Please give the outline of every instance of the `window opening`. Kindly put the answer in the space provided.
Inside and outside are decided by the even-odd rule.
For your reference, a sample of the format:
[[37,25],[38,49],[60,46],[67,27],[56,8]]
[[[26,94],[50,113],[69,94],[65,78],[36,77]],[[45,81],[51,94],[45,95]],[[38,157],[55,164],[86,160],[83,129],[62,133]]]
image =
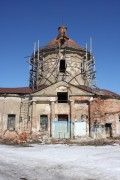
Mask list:
[[81,75],[83,72],[83,64],[81,62]]
[[7,129],[11,130],[15,130],[15,115],[13,114],[8,114],[7,128]]
[[48,129],[48,116],[46,115],[40,115],[40,126],[42,131],[47,131]]
[[58,117],[58,121],[68,121],[68,115],[63,114],[59,114]]
[[67,103],[68,101],[68,93],[66,92],[59,92],[57,93],[58,99],[58,103]]
[[106,132],[106,136],[108,137],[112,137],[112,124],[111,123],[107,123],[105,124]]
[[61,61],[60,59],[60,64],[59,71],[63,73],[65,73],[66,69],[66,64],[64,59],[62,59]]
[[44,63],[42,58],[41,63],[41,70],[43,73],[43,63]]
[[120,115],[118,115],[119,123],[120,121]]

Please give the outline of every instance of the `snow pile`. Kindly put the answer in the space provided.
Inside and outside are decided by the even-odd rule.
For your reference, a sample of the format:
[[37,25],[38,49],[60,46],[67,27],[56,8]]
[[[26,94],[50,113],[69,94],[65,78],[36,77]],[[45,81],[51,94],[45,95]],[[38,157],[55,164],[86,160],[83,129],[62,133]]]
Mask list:
[[89,179],[96,180],[106,180],[113,179],[115,180],[120,179],[120,146],[101,146],[97,147],[91,146],[74,146],[62,145],[33,145],[33,147],[24,147],[12,146],[0,145],[0,180],[18,180],[22,179],[27,180],[71,180],[73,179],[78,180],[85,180]]

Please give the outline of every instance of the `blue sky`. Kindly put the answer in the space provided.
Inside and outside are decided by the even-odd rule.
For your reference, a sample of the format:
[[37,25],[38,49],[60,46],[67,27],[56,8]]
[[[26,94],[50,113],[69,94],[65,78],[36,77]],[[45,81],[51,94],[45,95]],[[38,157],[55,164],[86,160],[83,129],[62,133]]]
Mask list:
[[64,18],[64,25],[68,26],[68,31],[67,35],[71,38],[83,48],[87,42],[89,47],[89,40],[92,36],[93,46],[93,51],[96,62],[97,76],[97,84],[99,88],[106,89],[119,93],[120,93],[120,55],[119,57],[120,49],[120,0],[59,0],[16,0],[0,0],[0,68],[0,87],[23,87],[29,85],[29,66],[25,57],[30,55],[33,51],[33,43],[39,39],[40,43],[40,46],[43,46],[53,39],[57,36],[57,29],[62,23],[62,15]]

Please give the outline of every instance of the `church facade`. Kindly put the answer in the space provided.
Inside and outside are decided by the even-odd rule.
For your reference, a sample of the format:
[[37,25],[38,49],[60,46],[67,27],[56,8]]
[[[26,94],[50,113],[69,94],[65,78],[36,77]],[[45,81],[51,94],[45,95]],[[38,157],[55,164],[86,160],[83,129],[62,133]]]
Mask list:
[[95,62],[91,51],[88,51],[87,46],[83,49],[67,36],[67,28],[61,25],[58,29],[58,36],[47,45],[42,48],[35,49],[31,56],[30,61],[31,66],[30,73],[30,82],[29,87],[13,88],[0,88],[0,140],[12,140],[16,142],[27,141],[37,141],[42,138],[47,138],[64,139],[68,138],[73,139],[85,137],[100,138],[113,137],[120,136],[120,95],[107,90],[95,88]]

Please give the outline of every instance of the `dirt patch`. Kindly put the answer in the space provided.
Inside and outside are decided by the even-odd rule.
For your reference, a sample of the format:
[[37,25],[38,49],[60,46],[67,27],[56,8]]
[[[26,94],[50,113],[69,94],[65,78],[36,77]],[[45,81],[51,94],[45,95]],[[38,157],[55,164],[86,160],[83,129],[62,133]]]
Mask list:
[[63,140],[59,139],[51,139],[49,143],[47,141],[46,144],[64,144],[71,145],[86,146],[98,146],[113,145],[120,145],[120,138],[118,139],[119,138],[111,139],[113,138],[109,139],[92,139],[88,138],[90,139],[81,139],[77,140],[69,139],[61,139]]
[[72,145],[81,146],[99,146],[112,145],[116,146],[114,145],[120,145],[120,137],[116,138],[99,139],[86,138],[82,139],[83,138],[79,139],[59,139],[51,138],[47,139],[44,141],[40,140],[42,141],[34,141],[36,142],[32,141],[31,142],[21,141],[16,143],[16,141],[10,141],[6,139],[2,140],[0,140],[0,144],[14,145],[22,147],[31,147],[33,143],[37,144],[35,143],[44,144],[42,145],[47,144],[66,144],[72,146]]

